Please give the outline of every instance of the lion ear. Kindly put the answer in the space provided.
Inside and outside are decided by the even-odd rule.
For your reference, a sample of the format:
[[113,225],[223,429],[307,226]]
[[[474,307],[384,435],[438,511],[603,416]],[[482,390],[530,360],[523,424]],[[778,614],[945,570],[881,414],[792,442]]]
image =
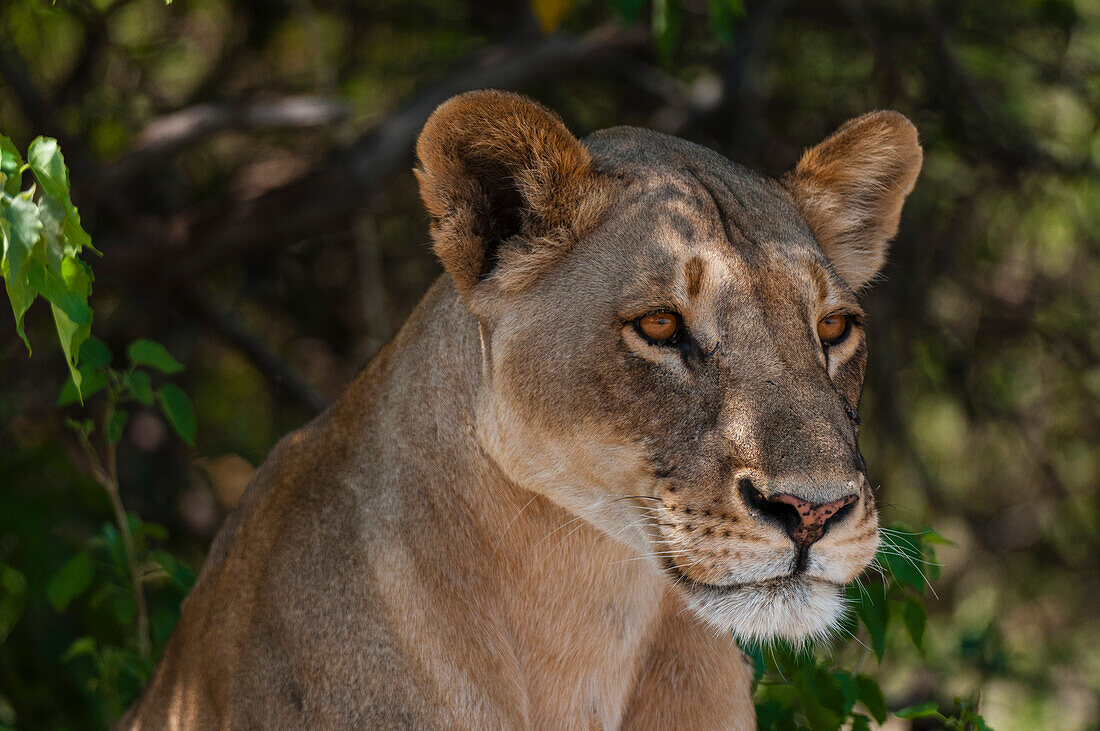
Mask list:
[[916,128],[904,115],[893,111],[875,111],[848,121],[823,142],[805,152],[794,170],[784,177],[783,182],[798,204],[814,235],[836,272],[854,289],[859,289],[876,275],[884,263],[889,241],[896,233],[904,200],[913,188],[922,164],[922,153]]
[[531,270],[562,253],[594,223],[598,213],[599,185],[588,150],[571,134],[557,116],[534,101],[515,94],[488,90],[460,94],[438,107],[425,124],[417,143],[418,167],[416,173],[424,205],[432,218],[433,248],[461,292],[467,292],[490,275],[507,278],[510,270]]

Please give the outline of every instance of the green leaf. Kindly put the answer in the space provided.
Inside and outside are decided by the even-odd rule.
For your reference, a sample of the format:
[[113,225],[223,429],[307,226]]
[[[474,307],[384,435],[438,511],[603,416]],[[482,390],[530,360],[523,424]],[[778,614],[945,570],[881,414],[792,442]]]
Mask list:
[[81,380],[81,387],[79,392],[70,374],[58,397],[56,405],[60,407],[69,405],[91,397],[104,388],[107,383],[107,378],[104,372],[97,370],[90,370],[80,366]]
[[[91,325],[90,320],[84,324],[79,324],[72,321],[62,309],[55,305],[51,304],[51,311],[53,315],[56,328],[66,362],[70,370],[70,376],[83,400],[81,389],[83,380],[78,368],[78,361],[74,354],[79,352],[80,347],[90,334]],[[91,312],[90,307],[87,312]]]
[[851,695],[852,703],[848,702],[849,695],[845,692],[844,683],[835,675],[828,672],[820,667],[807,667],[802,672],[810,688],[822,706],[835,713],[841,718],[846,717],[854,701],[854,687]]
[[902,607],[902,617],[913,643],[919,650],[923,651],[923,639],[926,626],[926,611],[920,600],[915,597],[910,596],[905,601]]
[[830,675],[839,685],[842,690],[843,696],[843,704],[841,708],[841,715],[846,716],[850,713],[858,697],[855,679],[848,671],[841,669],[836,669]]
[[797,691],[802,710],[809,724],[811,731],[836,731],[840,728],[841,720],[839,714],[827,707],[819,697],[817,690],[807,678],[807,669],[812,673],[812,669],[804,668],[793,675],[792,683]]
[[71,200],[68,170],[56,139],[38,136],[29,146],[27,162],[44,193],[55,198],[63,204],[66,213],[63,228],[65,239],[78,252],[84,247],[88,247],[95,251],[89,236],[82,226],[78,210]]
[[882,724],[887,720],[887,709],[883,692],[877,681],[867,675],[859,675],[856,679],[856,684],[858,699],[871,714],[877,723]]
[[759,684],[754,696],[757,715],[757,729],[793,730],[798,728],[795,719],[795,713],[799,705],[798,694],[794,687],[788,684]]
[[167,419],[181,439],[190,445],[194,444],[196,425],[195,415],[192,404],[184,391],[178,386],[174,384],[166,384],[156,392],[157,399]]
[[47,585],[46,592],[49,599],[58,611],[62,611],[73,601],[89,589],[94,577],[94,564],[90,555],[87,551],[82,551],[69,560],[65,565],[52,576]]
[[4,176],[3,189],[9,196],[16,196],[21,190],[21,169],[24,163],[17,148],[8,137],[0,135],[0,175]]
[[872,647],[879,661],[881,661],[885,650],[886,632],[889,621],[889,607],[885,586],[872,584],[863,592],[855,606],[855,611],[866,627],[871,637]]
[[160,344],[148,339],[139,339],[131,344],[128,349],[129,357],[133,364],[148,366],[170,375],[178,373],[184,369],[183,365],[178,361]]
[[39,216],[42,226],[40,247],[45,255],[44,262],[48,267],[60,272],[62,261],[67,257],[76,257],[76,248],[67,244],[64,231],[65,211],[64,205],[54,197],[43,194],[38,198],[38,208]]
[[27,582],[23,574],[14,568],[0,562],[0,645],[4,642],[10,632],[21,617],[25,608]]
[[63,260],[64,274],[60,274],[45,267],[28,269],[28,279],[38,292],[54,306],[64,312],[70,321],[77,325],[91,324],[93,311],[86,303],[91,284],[77,272],[69,262],[75,262],[71,259]]
[[112,358],[109,348],[98,338],[91,336],[82,344],[80,351],[80,364],[78,368],[81,379],[81,384],[79,392],[71,376],[66,382],[58,396],[57,406],[65,406],[89,398],[104,388],[107,383],[107,376],[105,370]]
[[39,184],[46,193],[62,200],[68,197],[70,191],[68,171],[56,139],[40,136],[31,143],[28,152],[28,163]]
[[870,731],[871,727],[868,717],[861,714],[854,714],[852,718],[851,731]]
[[919,593],[923,593],[926,584],[925,579],[920,567],[924,560],[923,550],[913,536],[894,533],[890,534],[883,533],[884,547],[880,548],[878,556],[881,564],[888,568],[892,576],[900,583],[909,586]]
[[154,401],[154,396],[151,384],[151,376],[145,371],[140,369],[136,369],[127,374],[123,380],[123,386],[134,399],[146,406],[152,405]]
[[112,359],[112,355],[108,346],[101,340],[94,336],[90,336],[83,344],[80,351],[80,362],[82,367],[93,368],[102,368],[110,365]]
[[20,195],[13,198],[0,217],[0,234],[3,240],[3,257],[0,261],[0,272],[4,276],[6,290],[13,309],[17,332],[31,353],[31,345],[24,331],[24,316],[37,295],[37,290],[30,280],[30,271],[43,268],[30,257],[38,240],[42,227],[35,204],[24,196]]
[[913,719],[939,716],[938,707],[938,703],[930,701],[923,703],[909,706],[895,712],[896,717],[906,719]]
[[195,580],[195,573],[186,565],[167,552],[166,551],[153,551],[150,555],[150,559],[162,568],[182,590],[189,591],[193,585]]
[[934,530],[932,529],[927,529],[920,537],[923,542],[929,544],[938,544],[954,546],[956,545],[954,542],[946,538]]
[[96,641],[94,637],[89,636],[85,636],[79,638],[70,644],[61,657],[62,662],[68,662],[78,657],[94,655],[96,651]]
[[121,409],[117,409],[112,413],[107,425],[107,438],[110,444],[117,444],[122,438],[125,426],[128,420],[128,412]]

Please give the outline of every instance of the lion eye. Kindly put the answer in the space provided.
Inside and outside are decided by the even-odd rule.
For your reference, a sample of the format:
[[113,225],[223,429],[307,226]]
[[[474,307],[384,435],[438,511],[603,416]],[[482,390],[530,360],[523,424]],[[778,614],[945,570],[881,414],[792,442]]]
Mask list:
[[850,322],[848,317],[844,315],[835,313],[822,318],[817,325],[817,330],[819,337],[824,344],[829,345],[834,345],[842,341],[849,331],[849,326]]
[[658,312],[643,316],[636,321],[636,327],[643,336],[652,342],[662,344],[673,339],[680,330],[681,321],[679,315],[669,312]]

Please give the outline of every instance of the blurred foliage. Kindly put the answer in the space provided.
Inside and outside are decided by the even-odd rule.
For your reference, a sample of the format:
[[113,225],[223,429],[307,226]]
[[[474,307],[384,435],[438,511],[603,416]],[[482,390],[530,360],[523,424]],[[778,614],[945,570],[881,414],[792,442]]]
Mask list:
[[[883,278],[867,296],[871,348],[861,442],[887,521],[933,525],[956,545],[939,547],[943,573],[929,598],[922,652],[912,649],[916,619],[899,587],[887,605],[882,664],[872,641],[861,668],[843,681],[830,674],[860,659],[776,655],[757,700],[807,666],[804,682],[841,688],[841,711],[877,717],[858,694],[861,674],[881,681],[887,710],[904,711],[915,729],[970,722],[978,687],[983,715],[997,729],[1094,728],[1100,725],[1100,619],[1087,608],[1098,605],[1100,531],[1100,0],[844,0],[668,1],[252,0],[10,0],[0,4],[0,126],[20,151],[42,134],[62,141],[82,226],[108,255],[96,263],[96,332],[114,353],[151,334],[189,367],[174,379],[193,396],[198,430],[193,449],[168,437],[173,425],[155,405],[134,404],[117,446],[121,496],[132,511],[169,530],[160,546],[195,568],[218,524],[274,441],[323,406],[394,331],[438,272],[410,170],[416,127],[438,98],[479,84],[515,88],[551,105],[580,134],[619,123],[646,126],[686,137],[774,175],[845,119],[873,108],[893,107],[909,115],[921,130],[926,159]],[[112,521],[111,503],[85,471],[79,445],[56,415],[57,388],[69,377],[64,355],[49,352],[55,324],[44,308],[31,307],[24,324],[36,356],[28,360],[12,320],[0,317],[0,638],[0,724],[63,729],[100,725],[112,710],[87,684],[112,669],[107,657],[61,658],[83,636],[126,641],[113,609],[82,594],[61,613],[50,603],[50,579],[88,545],[97,571],[111,571],[101,524]],[[179,601],[167,579],[150,589],[150,615]]]

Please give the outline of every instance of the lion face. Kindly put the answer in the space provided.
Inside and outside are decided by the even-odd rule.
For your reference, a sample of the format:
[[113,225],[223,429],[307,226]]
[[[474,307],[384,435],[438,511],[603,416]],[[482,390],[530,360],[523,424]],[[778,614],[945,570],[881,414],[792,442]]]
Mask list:
[[[433,216],[437,250],[480,324],[484,359],[477,428],[486,450],[514,482],[553,499],[607,534],[634,547],[668,578],[698,615],[716,628],[749,640],[779,636],[796,640],[826,634],[842,612],[842,588],[871,562],[878,544],[877,513],[857,443],[858,405],[866,359],[864,317],[853,292],[876,273],[921,160],[914,131],[900,115],[884,112],[857,119],[807,155],[783,184],[757,175],[704,148],[656,133],[620,127],[577,142],[545,110],[517,97],[497,94],[449,111],[450,145],[439,153],[429,121],[420,145],[422,192]],[[453,141],[455,130],[470,129],[471,144]],[[442,155],[461,163],[446,170],[438,158]],[[478,260],[448,261],[460,251]],[[873,156],[859,143],[877,145]]]

